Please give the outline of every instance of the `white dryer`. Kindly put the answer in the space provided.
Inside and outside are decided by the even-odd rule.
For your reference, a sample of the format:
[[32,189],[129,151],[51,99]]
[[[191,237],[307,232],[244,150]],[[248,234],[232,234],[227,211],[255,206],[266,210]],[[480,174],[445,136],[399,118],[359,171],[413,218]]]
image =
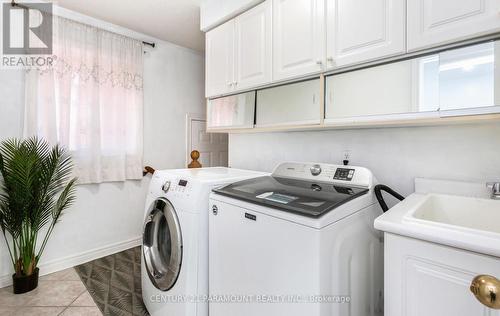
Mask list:
[[146,202],[145,220],[143,228],[142,263],[142,290],[144,302],[150,314],[154,316],[174,315],[179,316],[208,316],[208,306],[205,299],[208,294],[208,197],[212,189],[237,181],[263,175],[263,173],[227,168],[203,168],[201,169],[183,169],[159,171],[155,172],[151,181]]
[[209,218],[209,293],[216,303],[209,305],[210,315],[223,316],[274,316],[278,315],[297,316],[370,316],[383,314],[383,244],[381,234],[373,228],[373,220],[382,213],[373,194],[375,179],[367,168],[308,163],[283,163],[276,168],[272,175],[242,181],[214,190],[210,197],[212,212]]

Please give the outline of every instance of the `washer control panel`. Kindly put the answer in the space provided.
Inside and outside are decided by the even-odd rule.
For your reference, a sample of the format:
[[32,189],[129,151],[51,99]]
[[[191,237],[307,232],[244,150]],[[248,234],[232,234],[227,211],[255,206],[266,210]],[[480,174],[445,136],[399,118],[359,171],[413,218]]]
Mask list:
[[333,179],[335,180],[350,181],[353,179],[355,173],[355,169],[339,168],[337,168],[334,175]]
[[187,180],[182,178],[172,178],[161,184],[161,189],[164,193],[168,193],[169,196],[175,197],[179,197],[184,196],[189,197],[191,193],[192,189],[192,185],[191,185],[190,181]]
[[373,176],[370,170],[362,167],[326,164],[312,163],[285,162],[277,166],[272,175],[275,177],[298,179],[308,181],[319,182],[360,187],[370,188],[373,184]]
[[174,192],[182,193],[186,192],[190,192],[189,191],[191,187],[190,184],[187,180],[183,179],[176,179],[172,185],[172,189],[170,189]]
[[149,194],[160,195],[164,195],[168,198],[173,197],[179,198],[188,197],[195,194],[197,190],[198,186],[192,183],[191,179],[185,178],[181,176],[174,175],[168,174],[164,174],[160,171],[155,173],[152,177],[151,183],[149,187]]

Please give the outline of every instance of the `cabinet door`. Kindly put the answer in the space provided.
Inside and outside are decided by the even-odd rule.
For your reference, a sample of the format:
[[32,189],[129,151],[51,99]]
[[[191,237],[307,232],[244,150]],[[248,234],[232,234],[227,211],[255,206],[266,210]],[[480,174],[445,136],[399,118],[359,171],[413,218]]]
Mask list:
[[405,37],[406,9],[405,0],[332,0],[327,2],[327,44],[328,58],[327,63],[329,68],[362,62],[392,55],[405,53]]
[[408,2],[408,50],[412,51],[433,46],[436,46],[459,40],[461,40],[500,31],[500,1],[496,0],[461,0],[458,2],[455,0],[413,0]]
[[235,71],[236,75],[235,89],[243,89],[253,87],[271,82],[272,76],[272,0],[268,0],[236,18],[236,56],[235,61],[236,67]]
[[206,33],[206,96],[209,97],[226,93],[232,91],[234,82],[234,34],[235,24],[234,19]]
[[324,0],[274,0],[273,5],[273,54],[274,58],[273,69],[273,80],[279,80],[322,71],[325,60],[325,15]]
[[500,311],[489,309],[480,303],[470,291],[469,287],[473,278],[480,274],[487,274],[500,278],[500,269],[499,258],[479,254],[459,249],[396,235],[385,233],[385,253],[384,265],[385,275],[384,316],[466,316],[470,315],[479,316],[500,316]]
[[207,106],[207,130],[245,128],[252,128],[254,123],[255,101],[256,91],[252,91],[250,92],[244,93],[218,98],[209,100]]
[[257,91],[256,114],[256,127],[262,127],[296,125],[301,125],[320,124],[320,118],[321,114],[320,107],[321,103],[320,99],[320,78],[311,80],[264,89]]

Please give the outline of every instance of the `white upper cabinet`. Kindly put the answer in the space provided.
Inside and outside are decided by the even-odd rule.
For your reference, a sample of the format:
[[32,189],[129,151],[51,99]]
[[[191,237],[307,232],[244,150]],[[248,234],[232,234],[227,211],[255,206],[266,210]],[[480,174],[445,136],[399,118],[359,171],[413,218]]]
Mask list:
[[235,71],[236,75],[235,89],[243,89],[260,85],[270,83],[272,79],[272,1],[268,0],[236,18],[236,67]]
[[241,15],[206,33],[206,97],[212,97],[268,83],[272,81],[272,0],[268,0],[263,3],[249,10]]
[[408,0],[408,50],[412,51],[453,42],[500,31],[500,1],[496,0]]
[[405,50],[406,0],[328,0],[327,5],[327,67],[330,68],[343,66],[403,53]]
[[324,0],[273,0],[273,79],[280,80],[319,72],[324,70],[325,56],[325,4]]
[[210,31],[206,35],[206,96],[208,97],[222,94],[230,92],[233,88],[235,79],[234,70],[234,42],[235,24],[234,20],[232,20]]
[[206,97],[211,98],[262,87],[276,82],[306,78],[324,72],[404,54],[500,32],[500,0],[296,0],[241,0],[254,7],[206,33]]

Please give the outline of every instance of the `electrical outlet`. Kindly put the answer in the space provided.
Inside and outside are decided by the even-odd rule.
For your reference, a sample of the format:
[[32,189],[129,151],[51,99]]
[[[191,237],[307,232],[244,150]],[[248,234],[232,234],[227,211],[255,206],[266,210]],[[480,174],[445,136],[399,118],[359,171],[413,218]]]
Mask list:
[[350,160],[351,158],[351,151],[349,150],[345,150],[343,153],[343,160]]
[[346,167],[349,163],[351,155],[351,151],[349,150],[345,150],[343,153],[342,161],[343,165],[346,165]]

